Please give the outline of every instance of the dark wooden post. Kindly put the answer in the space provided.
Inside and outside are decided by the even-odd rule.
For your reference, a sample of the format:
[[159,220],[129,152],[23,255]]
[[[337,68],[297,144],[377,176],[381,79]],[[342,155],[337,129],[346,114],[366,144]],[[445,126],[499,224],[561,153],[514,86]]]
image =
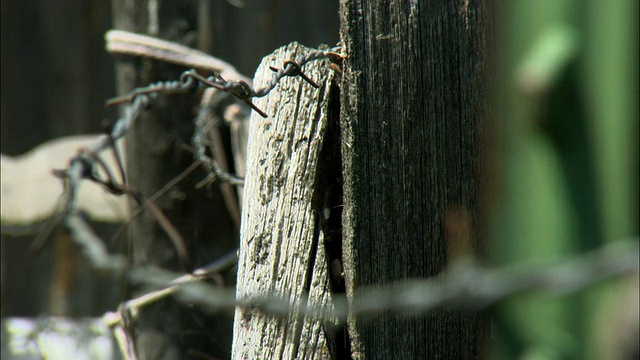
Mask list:
[[[198,98],[192,94],[187,95],[159,96],[157,101],[135,121],[126,140],[128,177],[131,187],[148,198],[179,174],[193,162],[193,155],[185,151],[182,144],[190,144],[195,114],[193,110],[198,105]],[[173,299],[168,299],[145,308],[136,323],[135,341],[139,357],[150,359],[172,359],[187,358],[190,353],[220,358],[228,358],[230,353],[232,322],[232,313],[212,316]],[[185,242],[192,266],[197,267],[212,261],[234,248],[237,243],[237,229],[230,218],[223,202],[219,187],[213,186],[210,191],[195,189],[195,184],[205,177],[204,172],[196,172],[169,191],[157,204],[178,230]],[[179,43],[185,43],[189,33],[195,31],[196,12],[194,4],[176,1],[129,1],[113,0],[114,28],[160,37]],[[172,243],[153,216],[146,213],[133,222],[130,233],[132,263],[136,266],[154,266],[181,272],[185,271]],[[147,59],[123,58],[118,61],[116,70],[119,94],[127,93],[134,88],[162,80],[176,80],[185,69]]]
[[[476,176],[478,165],[478,132],[483,120],[484,100],[483,96],[487,7],[480,1],[372,1],[353,0],[344,2],[341,8],[342,38],[346,53],[341,91],[342,150],[344,175],[343,254],[347,291],[350,298],[359,287],[418,277],[431,277],[442,271],[448,262],[448,250],[455,254],[456,241],[468,242],[472,225],[477,222]],[[386,315],[374,321],[350,318],[349,330],[353,358],[449,358],[464,359],[480,357],[479,322],[476,315],[449,311],[419,317]]]

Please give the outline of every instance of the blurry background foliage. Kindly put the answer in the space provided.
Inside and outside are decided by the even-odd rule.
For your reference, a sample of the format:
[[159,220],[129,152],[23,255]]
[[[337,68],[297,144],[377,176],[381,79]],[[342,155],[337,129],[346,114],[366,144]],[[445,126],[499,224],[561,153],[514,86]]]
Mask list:
[[[499,194],[491,226],[492,240],[490,256],[494,265],[515,263],[542,263],[571,257],[611,242],[638,236],[638,2],[631,0],[599,1],[543,0],[539,1],[503,1],[498,11],[502,18],[496,30],[499,39],[495,106],[499,169]],[[636,276],[597,286],[588,291],[560,300],[543,295],[520,297],[506,302],[498,308],[496,323],[501,343],[493,350],[499,358],[551,359],[572,358],[588,359],[623,358],[637,354],[638,280]]]

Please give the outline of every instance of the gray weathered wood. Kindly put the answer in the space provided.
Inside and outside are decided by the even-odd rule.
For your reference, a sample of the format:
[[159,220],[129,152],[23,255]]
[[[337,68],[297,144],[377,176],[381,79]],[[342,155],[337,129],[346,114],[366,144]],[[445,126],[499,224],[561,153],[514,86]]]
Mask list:
[[[330,110],[330,84],[335,80],[326,60],[309,62],[302,70],[322,86],[317,90],[300,78],[283,78],[276,88],[264,98],[254,100],[255,104],[269,115],[266,120],[253,111],[251,120],[247,153],[247,172],[245,181],[237,289],[239,299],[277,295],[294,302],[300,300],[302,296],[309,296],[309,304],[322,305],[329,309],[331,305],[327,260],[324,247],[325,235],[319,228],[324,189],[318,185],[323,174],[321,153],[327,134]],[[267,359],[324,358],[330,357],[330,348],[326,338],[324,324],[317,320],[294,315],[282,318],[266,315],[255,309],[239,308],[236,312],[234,331],[233,357],[243,359]],[[297,55],[311,50],[293,42],[264,58],[256,73],[254,87],[260,87],[271,78],[273,73],[268,66],[282,67],[283,61],[295,59]]]
[[[477,140],[485,109],[484,87],[485,39],[490,33],[484,20],[489,12],[484,1],[414,1],[410,2],[349,0],[341,3],[342,39],[346,54],[341,90],[342,151],[344,164],[343,256],[348,297],[352,299],[359,287],[418,277],[431,277],[442,271],[448,262],[447,251],[458,239],[449,236],[478,225],[476,187],[479,160]],[[449,311],[413,317],[388,314],[371,322],[352,317],[348,323],[353,358],[417,359],[422,358],[476,358],[480,355],[481,329],[476,315]],[[472,219],[469,224],[455,219]]]

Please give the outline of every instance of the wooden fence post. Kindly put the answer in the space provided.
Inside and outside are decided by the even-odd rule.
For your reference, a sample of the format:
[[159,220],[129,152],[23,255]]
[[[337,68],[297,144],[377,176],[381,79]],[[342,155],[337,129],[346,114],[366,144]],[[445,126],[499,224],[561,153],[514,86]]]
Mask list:
[[[247,153],[247,172],[245,181],[237,289],[237,297],[241,299],[278,295],[292,302],[300,301],[308,296],[308,303],[331,309],[330,287],[325,246],[330,236],[321,223],[330,190],[327,186],[327,162],[332,159],[325,150],[337,142],[335,136],[335,102],[337,95],[333,86],[336,80],[326,60],[308,62],[301,70],[321,86],[317,90],[299,77],[284,78],[268,96],[254,101],[255,105],[269,115],[266,119],[253,111],[251,120]],[[313,319],[293,314],[282,318],[267,315],[259,310],[245,307],[236,311],[233,348],[233,358],[266,359],[328,358],[332,347],[325,339],[325,330],[329,325]],[[282,68],[285,61],[295,59],[298,54],[305,54],[312,50],[293,42],[264,58],[256,73],[254,87],[259,88],[272,78],[271,66]],[[298,306],[291,306],[291,311],[299,310]]]
[[[343,254],[347,295],[351,299],[360,287],[416,278],[432,277],[441,272],[456,254],[456,249],[477,248],[474,228],[478,227],[476,184],[480,157],[478,140],[486,109],[485,86],[486,38],[490,35],[486,19],[491,9],[482,1],[415,1],[409,2],[352,0],[341,3],[341,31],[345,54],[341,92],[342,153],[344,165],[344,183]],[[386,358],[409,359],[442,357],[465,359],[480,357],[482,332],[477,315],[451,310],[425,316],[401,316],[388,314],[371,322],[352,317],[348,323],[353,358]]]

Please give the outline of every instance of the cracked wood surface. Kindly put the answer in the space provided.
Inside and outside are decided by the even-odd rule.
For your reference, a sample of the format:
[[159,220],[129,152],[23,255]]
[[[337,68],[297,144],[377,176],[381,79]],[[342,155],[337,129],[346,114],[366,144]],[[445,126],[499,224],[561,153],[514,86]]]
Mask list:
[[[266,120],[256,113],[252,112],[247,153],[247,170],[244,192],[237,290],[239,299],[272,295],[285,297],[292,303],[307,295],[310,303],[331,308],[329,279],[323,234],[317,222],[320,210],[318,181],[322,147],[328,123],[330,86],[334,79],[334,74],[326,60],[309,62],[301,71],[321,85],[317,90],[299,77],[285,77],[267,97],[253,100],[257,107],[270,114]],[[280,318],[267,315],[255,309],[239,308],[236,312],[234,328],[233,358],[263,359],[324,358],[330,357],[329,343],[325,337],[324,325],[320,321],[296,315]],[[294,59],[298,54],[312,50],[293,42],[264,58],[256,73],[254,84],[259,87],[270,79],[273,73],[268,66],[281,67],[286,60]]]

